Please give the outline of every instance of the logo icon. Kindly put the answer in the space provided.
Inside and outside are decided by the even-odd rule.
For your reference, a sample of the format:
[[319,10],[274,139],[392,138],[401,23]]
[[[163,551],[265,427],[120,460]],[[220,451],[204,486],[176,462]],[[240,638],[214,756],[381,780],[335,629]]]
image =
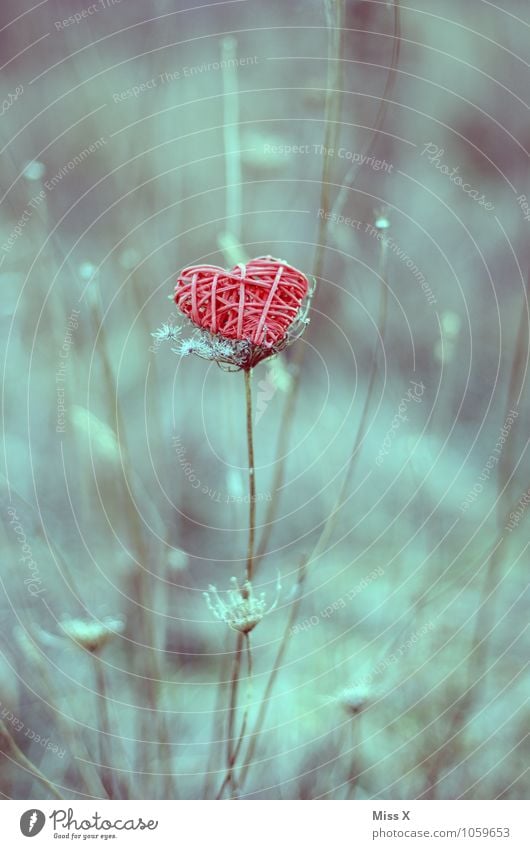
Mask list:
[[27,837],[33,837],[40,833],[45,824],[46,818],[44,813],[37,809],[30,809],[23,814],[20,819],[20,829],[23,835]]

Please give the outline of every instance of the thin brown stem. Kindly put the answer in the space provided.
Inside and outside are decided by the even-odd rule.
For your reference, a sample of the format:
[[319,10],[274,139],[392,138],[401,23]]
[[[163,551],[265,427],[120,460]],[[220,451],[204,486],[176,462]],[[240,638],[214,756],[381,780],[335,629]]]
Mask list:
[[232,790],[234,796],[233,768],[234,760],[234,732],[237,707],[237,700],[241,668],[241,662],[243,647],[244,635],[238,631],[231,679],[228,715],[227,742],[227,772],[216,798],[221,799],[227,786],[231,786]]
[[115,786],[115,782],[111,767],[112,751],[110,743],[111,739],[110,723],[107,705],[107,698],[105,678],[101,660],[95,655],[93,656],[95,673],[97,700],[97,710],[99,718],[100,732],[100,747],[101,779],[103,785],[110,799],[116,798]]
[[49,781],[43,773],[21,751],[2,720],[0,720],[0,753],[2,753],[10,760],[16,763],[35,778],[56,798],[60,800],[64,798],[58,791],[53,783]]
[[[325,104],[325,126],[323,143],[325,152],[336,150],[340,128],[340,118],[342,102],[342,57],[344,42],[344,0],[336,0],[331,5],[334,9],[329,11],[328,28],[328,69]],[[325,153],[322,167],[320,209],[324,212],[319,217],[319,223],[315,253],[313,274],[317,281],[321,276],[324,263],[324,250],[327,243],[327,234],[329,225],[330,197],[330,181],[333,157]]]
[[[363,153],[366,157],[372,153],[378,140],[379,133],[384,123],[390,99],[396,80],[401,48],[401,31],[400,4],[399,0],[394,0],[393,4],[394,12],[394,27],[392,52],[390,66],[371,136]],[[345,204],[349,193],[353,188],[359,168],[358,164],[353,164],[343,182],[332,210],[334,216],[339,215]]]
[[374,349],[370,376],[363,411],[352,449],[348,465],[335,506],[328,517],[314,548],[310,555],[304,557],[300,565],[296,600],[292,606],[287,624],[259,709],[254,730],[251,736],[240,778],[240,784],[244,782],[254,755],[256,745],[265,717],[269,699],[292,632],[292,626],[297,615],[302,595],[301,591],[307,565],[318,557],[325,550],[334,528],[338,513],[342,505],[351,482],[360,444],[364,435],[369,408],[377,373],[377,344],[383,344],[388,305],[388,291],[386,277],[387,254],[385,242],[381,241],[380,274],[382,290],[378,328],[379,338]]
[[[530,292],[530,268],[527,273],[526,290],[523,295],[523,302],[508,387],[505,412],[505,422],[513,410],[519,405],[527,376],[530,353],[530,345],[528,299]],[[500,521],[509,502],[510,488],[510,478],[514,463],[513,457],[514,453],[514,433],[505,446],[498,465],[498,486],[500,493],[498,499],[498,517]]]
[[250,736],[246,754],[239,778],[239,785],[242,786],[246,778],[254,757],[256,746],[265,720],[271,693],[285,655],[292,633],[292,628],[297,617],[302,597],[302,590],[305,578],[305,562],[302,562],[299,567],[295,599],[292,604],[282,639],[275,658],[261,701],[253,731]]
[[378,326],[378,338],[375,343],[368,386],[360,421],[352,448],[346,472],[335,504],[327,519],[319,538],[312,552],[307,561],[309,563],[317,559],[325,550],[334,530],[339,511],[343,505],[350,487],[360,447],[365,433],[367,420],[377,374],[378,348],[380,343],[383,347],[388,305],[388,289],[386,279],[386,267],[387,257],[386,244],[383,239],[381,242],[380,273],[382,288]]
[[[268,504],[264,522],[264,527],[255,560],[256,566],[267,550],[279,504],[279,492],[284,483],[287,452],[298,394],[303,362],[305,357],[306,346],[298,345],[295,350],[291,365],[293,378],[289,393],[283,409],[276,449],[277,460],[272,485],[272,499]],[[344,0],[336,0],[334,20],[328,21],[328,71],[325,106],[325,124],[323,145],[326,150],[336,149],[340,127],[342,76],[342,57],[344,46]],[[329,212],[331,207],[330,188],[331,170],[333,166],[333,157],[325,155],[323,159],[321,182],[320,207],[322,211],[319,220],[313,267],[313,276],[318,282],[321,277],[324,264],[324,250],[326,245],[329,225]]]
[[254,453],[252,407],[252,369],[244,370],[245,384],[246,408],[246,425],[247,435],[248,457],[249,495],[249,529],[247,559],[246,570],[246,580],[251,582],[253,574],[253,567],[255,538],[256,516],[256,494]]

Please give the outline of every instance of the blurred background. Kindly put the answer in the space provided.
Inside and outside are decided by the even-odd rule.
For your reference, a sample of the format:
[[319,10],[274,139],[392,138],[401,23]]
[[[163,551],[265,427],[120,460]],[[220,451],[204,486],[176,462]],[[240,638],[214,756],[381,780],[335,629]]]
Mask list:
[[[42,798],[53,787],[66,798],[214,798],[224,777],[230,678],[236,635],[210,612],[202,595],[212,583],[222,595],[244,570],[248,521],[244,377],[194,357],[181,358],[150,334],[164,323],[183,324],[171,299],[177,271],[196,262],[228,266],[267,253],[319,277],[309,326],[296,346],[255,368],[254,383],[258,544],[266,533],[254,583],[272,605],[281,573],[279,604],[251,633],[254,675],[240,686],[239,723],[246,703],[250,731],[266,708],[240,795],[249,798],[528,798],[528,437],[527,432],[529,160],[528,80],[530,19],[526,2],[425,2],[401,8],[374,0],[335,2],[232,0],[210,4],[100,0],[94,3],[3,1],[0,12],[1,92],[0,319],[2,323],[2,559],[0,605],[0,791],[5,798]],[[331,515],[326,544],[313,551]],[[302,585],[297,569],[308,560]]]

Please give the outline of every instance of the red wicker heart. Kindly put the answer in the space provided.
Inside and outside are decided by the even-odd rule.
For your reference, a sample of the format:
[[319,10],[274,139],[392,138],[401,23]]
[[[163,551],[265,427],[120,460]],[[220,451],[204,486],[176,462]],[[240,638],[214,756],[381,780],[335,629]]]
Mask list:
[[287,330],[296,318],[309,287],[307,278],[302,272],[280,260],[268,256],[257,258],[228,270],[213,265],[191,266],[184,269],[179,275],[174,298],[179,310],[199,327],[229,339],[247,340],[264,347],[272,347],[284,338]]

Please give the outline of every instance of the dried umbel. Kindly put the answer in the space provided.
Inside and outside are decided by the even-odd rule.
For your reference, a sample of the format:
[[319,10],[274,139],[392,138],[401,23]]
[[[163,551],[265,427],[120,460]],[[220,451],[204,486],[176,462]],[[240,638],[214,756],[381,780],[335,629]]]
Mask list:
[[100,621],[94,620],[68,619],[61,621],[61,627],[64,633],[82,648],[92,653],[96,652],[103,648],[114,636],[123,632],[124,628],[124,621],[110,617],[107,617]]
[[226,623],[233,630],[246,634],[250,633],[262,619],[266,615],[276,608],[281,590],[280,578],[278,576],[277,593],[274,602],[268,606],[265,597],[265,593],[255,594],[250,581],[245,581],[240,588],[236,578],[234,576],[231,580],[232,589],[227,591],[225,600],[223,600],[214,586],[210,585],[209,592],[204,594],[208,607],[217,619]]
[[166,339],[178,343],[174,351],[183,356],[194,354],[234,369],[249,370],[263,360],[279,352],[296,340],[303,332],[308,323],[307,315],[314,286],[302,272],[285,262],[266,255],[227,270],[213,265],[191,266],[184,269],[179,275],[174,297],[178,309],[198,330],[188,339],[178,338],[181,329],[167,324],[153,335],[159,341]]
[[370,685],[360,684],[348,687],[344,689],[337,695],[336,700],[340,707],[344,710],[351,716],[356,716],[366,709],[373,695]]

